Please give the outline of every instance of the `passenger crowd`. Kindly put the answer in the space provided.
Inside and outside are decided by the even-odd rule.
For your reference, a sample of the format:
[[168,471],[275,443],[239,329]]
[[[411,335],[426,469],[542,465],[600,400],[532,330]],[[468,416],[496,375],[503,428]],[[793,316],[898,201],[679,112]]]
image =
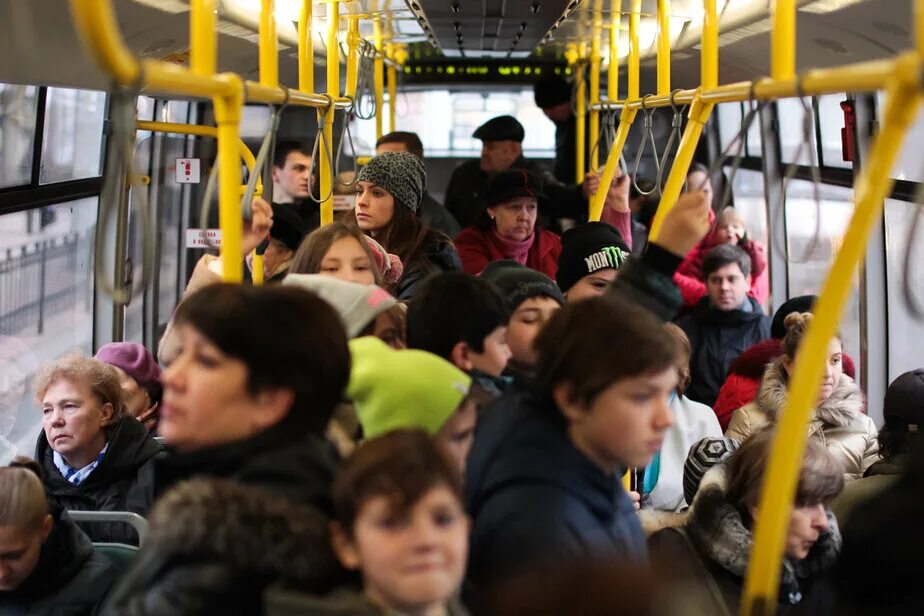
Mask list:
[[[157,349],[158,357],[137,343],[108,343],[92,358],[66,357],[44,365],[32,384],[43,420],[33,460],[19,458],[0,471],[0,613],[141,615],[237,613],[348,615],[562,614],[567,613],[710,614],[736,612],[741,600],[774,426],[787,405],[789,381],[815,298],[792,298],[767,317],[767,259],[733,207],[714,214],[709,173],[696,165],[657,238],[647,238],[650,208],[622,176],[606,188],[604,220],[557,231],[563,218],[586,219],[588,197],[600,187],[595,172],[575,186],[522,155],[523,126],[504,115],[477,129],[483,156],[456,169],[443,207],[428,193],[422,146],[414,133],[386,134],[356,177],[356,209],[322,228],[310,198],[310,154],[287,142],[278,146],[273,167],[274,203],[255,200],[243,237],[244,250],[264,249],[265,286],[222,284],[219,260],[203,256]],[[780,613],[909,613],[921,609],[913,563],[921,540],[901,534],[921,514],[924,467],[917,441],[924,414],[924,370],[903,374],[890,386],[882,407],[886,423],[877,433],[855,375],[839,334],[830,341],[788,525],[778,601]],[[560,125],[571,93],[552,80],[536,88],[537,103]],[[133,512],[150,521],[146,535],[116,521],[74,522],[74,511]]]

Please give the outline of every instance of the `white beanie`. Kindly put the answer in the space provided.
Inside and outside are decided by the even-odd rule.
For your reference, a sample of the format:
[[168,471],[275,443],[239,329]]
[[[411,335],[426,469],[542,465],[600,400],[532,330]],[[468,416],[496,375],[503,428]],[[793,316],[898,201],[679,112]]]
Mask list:
[[318,274],[289,274],[283,281],[284,285],[296,286],[309,290],[323,299],[336,309],[344,323],[349,338],[355,338],[380,314],[397,305],[397,300],[382,288],[375,285],[365,285],[341,280],[330,276]]

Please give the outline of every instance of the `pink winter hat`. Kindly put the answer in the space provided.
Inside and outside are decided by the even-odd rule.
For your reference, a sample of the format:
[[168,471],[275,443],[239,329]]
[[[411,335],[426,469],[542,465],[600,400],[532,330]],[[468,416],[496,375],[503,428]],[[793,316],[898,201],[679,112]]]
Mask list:
[[146,390],[153,401],[160,401],[162,389],[161,380],[161,371],[154,356],[141,344],[129,342],[116,342],[103,345],[93,359],[109,364],[122,370],[136,381],[140,386]]

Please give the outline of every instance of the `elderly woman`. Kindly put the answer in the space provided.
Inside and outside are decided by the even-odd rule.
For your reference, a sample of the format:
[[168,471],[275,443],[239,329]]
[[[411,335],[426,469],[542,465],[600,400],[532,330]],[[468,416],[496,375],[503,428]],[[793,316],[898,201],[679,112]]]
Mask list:
[[[706,474],[693,502],[686,524],[682,527],[662,530],[651,537],[650,546],[654,562],[664,567],[662,574],[673,582],[684,582],[683,588],[697,587],[705,589],[703,614],[737,614],[753,543],[754,523],[758,514],[760,491],[770,452],[772,432],[764,430],[743,443],[727,462]],[[825,614],[834,612],[831,589],[827,585],[840,551],[841,539],[837,523],[827,504],[843,489],[844,482],[839,462],[819,444],[809,439],[803,460],[793,507],[790,514],[780,581],[779,613]]]
[[478,275],[493,261],[510,259],[555,279],[561,250],[561,240],[557,234],[537,226],[538,199],[542,198],[542,181],[536,174],[520,169],[510,169],[496,174],[488,182],[486,189],[487,210],[476,225],[465,229],[456,237],[455,242],[465,272]]
[[164,392],[159,429],[170,451],[155,467],[159,500],[151,516],[151,534],[130,571],[114,591],[106,608],[110,614],[259,613],[264,586],[286,576],[299,586],[323,592],[321,577],[329,570],[322,559],[327,550],[324,514],[330,510],[330,488],[335,462],[332,448],[322,436],[348,381],[350,361],[345,329],[334,309],[316,295],[293,286],[210,285],[185,299],[174,316],[180,352],[163,374]]
[[[38,439],[35,457],[43,467],[48,497],[67,509],[98,511],[130,511],[145,516],[154,499],[153,460],[162,448],[139,421],[127,413],[119,377],[115,368],[98,360],[73,356],[51,362],[43,366],[35,380],[36,398],[41,407],[43,430]],[[94,541],[138,543],[137,534],[128,525],[111,523],[93,523],[86,526],[87,533]]]
[[41,472],[36,463],[25,458],[16,458],[10,467],[0,468],[0,605],[0,614],[92,614],[119,574],[106,557],[96,554],[89,539],[66,515],[58,506],[49,507],[39,476]]
[[122,389],[127,413],[143,423],[149,431],[156,427],[158,406],[162,395],[161,372],[154,356],[141,344],[129,342],[116,342],[103,345],[93,358],[115,368]]

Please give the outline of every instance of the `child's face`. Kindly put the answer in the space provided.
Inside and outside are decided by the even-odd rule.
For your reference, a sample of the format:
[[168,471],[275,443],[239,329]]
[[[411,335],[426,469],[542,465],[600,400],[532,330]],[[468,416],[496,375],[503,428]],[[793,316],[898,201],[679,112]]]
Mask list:
[[584,276],[569,289],[566,294],[566,298],[568,302],[572,302],[580,300],[604,295],[608,289],[616,279],[617,275],[617,270],[612,268],[605,268]]
[[472,447],[478,412],[477,405],[474,400],[466,398],[459,407],[434,436],[434,441],[448,453],[457,464],[458,472],[464,475],[467,457]]
[[676,387],[678,378],[676,368],[671,366],[662,372],[621,379],[608,387],[593,400],[589,408],[577,402],[565,401],[561,395],[556,395],[556,400],[569,421],[569,437],[578,448],[601,468],[609,470],[620,464],[638,467],[647,465],[653,456],[660,448],[666,431],[673,423],[673,415],[669,407],[671,394]]
[[514,360],[526,366],[535,366],[536,358],[532,344],[542,327],[560,308],[560,304],[550,297],[540,296],[528,299],[521,303],[512,314],[508,328],[507,341]]
[[746,232],[746,228],[741,218],[736,215],[728,214],[726,215],[720,215],[717,221],[715,234],[716,244],[730,244],[737,245]]
[[381,607],[407,614],[428,612],[441,607],[456,593],[463,579],[467,559],[469,524],[458,498],[445,486],[437,486],[425,493],[408,511],[397,513],[390,497],[378,495],[363,504],[355,520],[353,539],[338,550],[342,562],[348,567],[361,570],[364,582],[364,592],[369,599]]
[[507,326],[500,326],[485,338],[483,344],[483,351],[480,353],[470,352],[469,359],[473,368],[496,377],[501,376],[511,356],[511,350],[507,343]]

